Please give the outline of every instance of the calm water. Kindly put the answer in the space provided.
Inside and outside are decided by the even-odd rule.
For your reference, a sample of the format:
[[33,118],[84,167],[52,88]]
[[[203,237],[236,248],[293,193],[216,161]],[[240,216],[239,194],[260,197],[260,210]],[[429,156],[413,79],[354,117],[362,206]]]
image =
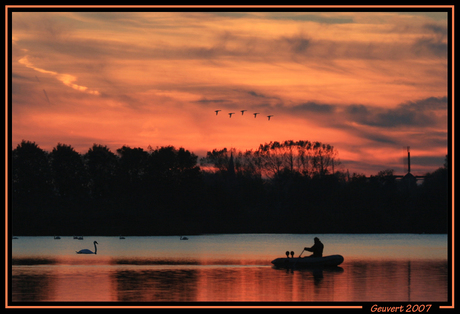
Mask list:
[[[340,234],[314,235],[237,234],[233,235],[214,235],[188,236],[189,240],[180,240],[179,236],[127,237],[123,239],[112,237],[87,236],[81,241],[66,236],[57,241],[52,237],[22,237],[12,240],[12,276],[11,294],[13,302],[90,302],[94,301],[115,302],[257,302],[326,302],[409,301],[444,302],[448,300],[448,290],[447,235],[413,235],[409,234],[359,235]],[[293,250],[298,257],[304,247],[313,245],[313,236],[318,236],[325,245],[324,255],[341,254],[346,259],[339,267],[329,270],[300,270],[290,271],[274,268],[270,262],[277,257],[285,257],[284,252]],[[96,255],[79,255],[74,252],[86,248],[94,251],[94,240],[99,243]]]

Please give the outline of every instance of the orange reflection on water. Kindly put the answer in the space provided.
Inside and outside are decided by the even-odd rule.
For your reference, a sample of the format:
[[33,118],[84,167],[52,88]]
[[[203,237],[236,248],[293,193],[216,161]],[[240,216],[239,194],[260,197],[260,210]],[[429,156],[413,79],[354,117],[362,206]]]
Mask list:
[[114,293],[111,278],[107,274],[106,270],[101,271],[100,268],[105,266],[74,266],[70,267],[56,267],[56,276],[54,284],[54,299],[62,301],[73,301],[77,302],[86,301],[117,301],[114,297]]
[[107,275],[112,271],[113,267],[109,265],[109,258],[97,255],[87,254],[89,255],[76,255],[69,256],[59,256],[57,263],[53,268],[53,279],[54,300],[65,301],[73,301],[77,302],[86,301],[90,302],[95,301],[116,301],[111,278]]
[[63,256],[46,264],[33,264],[29,261],[17,261],[13,268],[13,302],[50,301],[90,302],[94,301],[117,302],[186,302],[313,302],[418,301],[447,301],[447,262],[443,260],[413,260],[409,261],[393,260],[348,260],[336,268],[294,270],[278,269],[256,260],[242,259],[237,263],[226,260],[205,260],[173,261],[122,259],[113,259],[108,257],[90,255],[86,256]]
[[[224,301],[261,302],[284,301],[291,302],[323,299],[328,301],[333,292],[334,278],[343,272],[343,268],[336,268],[328,270],[313,269],[299,270],[294,271],[290,270],[276,269],[266,266],[245,267],[229,266],[231,267],[200,269],[200,279],[197,283],[199,293],[198,297],[200,300]],[[325,289],[329,293],[323,293]]]

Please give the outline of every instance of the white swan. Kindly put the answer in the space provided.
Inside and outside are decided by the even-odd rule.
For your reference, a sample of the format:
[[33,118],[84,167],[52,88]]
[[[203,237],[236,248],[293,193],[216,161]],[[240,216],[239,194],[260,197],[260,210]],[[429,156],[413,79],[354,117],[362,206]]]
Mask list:
[[98,244],[97,241],[92,242],[94,243],[95,250],[93,253],[91,250],[87,249],[83,249],[79,251],[75,252],[78,254],[97,254],[97,248],[96,244]]

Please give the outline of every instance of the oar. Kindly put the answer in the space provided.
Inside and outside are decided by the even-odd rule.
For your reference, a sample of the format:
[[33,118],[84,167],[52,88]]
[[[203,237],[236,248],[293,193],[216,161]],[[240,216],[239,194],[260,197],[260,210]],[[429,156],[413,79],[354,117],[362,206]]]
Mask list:
[[298,258],[295,262],[293,266],[294,269],[296,265],[301,256],[305,250],[305,248],[300,254]]

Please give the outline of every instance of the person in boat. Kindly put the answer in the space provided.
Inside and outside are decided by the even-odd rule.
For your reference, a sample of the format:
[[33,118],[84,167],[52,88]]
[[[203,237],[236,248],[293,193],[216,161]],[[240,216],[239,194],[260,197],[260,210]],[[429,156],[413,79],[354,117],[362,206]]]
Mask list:
[[314,253],[309,257],[322,257],[324,247],[323,243],[318,239],[320,238],[315,237],[314,240],[314,244],[311,248],[305,247],[304,250]]

